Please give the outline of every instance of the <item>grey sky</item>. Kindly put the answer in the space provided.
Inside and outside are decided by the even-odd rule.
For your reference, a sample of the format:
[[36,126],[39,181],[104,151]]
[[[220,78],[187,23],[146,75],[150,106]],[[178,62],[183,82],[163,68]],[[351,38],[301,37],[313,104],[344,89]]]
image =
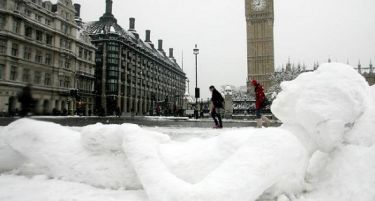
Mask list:
[[[192,51],[196,42],[201,51],[199,58],[198,83],[204,98],[209,96],[208,88],[210,84],[218,86],[228,84],[240,86],[245,84],[247,71],[246,54],[246,29],[244,5],[244,0],[138,0],[134,1],[126,0],[114,0],[114,14],[122,28],[128,28],[128,17],[136,17],[136,29],[143,39],[145,29],[150,29],[152,40],[156,45],[158,39],[163,39],[165,51],[172,46],[175,50],[175,57],[181,64],[181,55],[184,50],[184,69],[190,80],[190,91],[192,94],[195,83],[195,75],[194,58]],[[326,62],[330,56],[333,61],[345,62],[349,60],[352,65],[357,65],[360,59],[363,65],[368,65],[371,58],[375,64],[375,0],[275,0],[275,42],[276,68],[286,63],[289,57],[295,62],[305,63],[310,67],[315,61]],[[82,17],[84,21],[90,21],[97,20],[103,13],[105,9],[105,0],[73,0],[82,4]]]

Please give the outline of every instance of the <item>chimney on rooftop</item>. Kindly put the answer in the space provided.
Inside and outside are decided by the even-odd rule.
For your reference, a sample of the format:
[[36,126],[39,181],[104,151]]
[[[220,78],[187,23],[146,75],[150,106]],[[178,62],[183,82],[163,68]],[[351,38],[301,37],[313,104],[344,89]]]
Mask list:
[[112,9],[113,1],[111,0],[106,0],[106,14],[112,14]]
[[135,31],[135,18],[129,18],[129,31]]
[[159,51],[163,51],[163,40],[158,40],[158,49]]
[[151,42],[151,31],[150,30],[146,30],[146,35],[145,42]]
[[74,4],[75,12],[75,18],[80,18],[80,15],[81,5],[76,3]]
[[173,48],[169,48],[169,58],[174,58],[173,52],[174,54],[174,49]]

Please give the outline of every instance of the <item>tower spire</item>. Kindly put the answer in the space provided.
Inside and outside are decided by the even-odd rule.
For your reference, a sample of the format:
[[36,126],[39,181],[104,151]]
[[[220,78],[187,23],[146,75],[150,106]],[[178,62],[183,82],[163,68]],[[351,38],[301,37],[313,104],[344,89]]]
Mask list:
[[359,60],[358,67],[358,71],[361,75],[362,73],[362,68],[361,61]]
[[373,68],[372,59],[370,59],[370,64],[369,69],[370,67],[370,72],[372,75],[373,71]]

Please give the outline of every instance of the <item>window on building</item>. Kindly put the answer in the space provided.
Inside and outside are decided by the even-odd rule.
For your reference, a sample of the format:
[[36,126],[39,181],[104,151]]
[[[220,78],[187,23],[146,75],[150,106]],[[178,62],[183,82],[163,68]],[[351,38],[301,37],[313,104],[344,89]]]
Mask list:
[[0,54],[6,54],[7,48],[7,41],[5,40],[1,40],[0,38]]
[[51,24],[51,20],[46,18],[45,20],[45,24],[48,26],[52,25]]
[[45,64],[47,65],[51,65],[52,63],[52,55],[49,53],[48,52],[45,56]]
[[27,60],[31,60],[32,50],[32,48],[31,47],[27,47],[27,45],[24,49],[24,59]]
[[21,3],[19,2],[15,2],[15,9],[16,11],[20,11],[21,9]]
[[43,42],[43,32],[39,30],[36,30],[36,40],[41,42],[42,40]]
[[28,82],[26,83],[30,82],[30,69],[23,69],[22,80],[24,82]]
[[3,29],[4,29],[6,21],[6,19],[5,15],[2,15],[1,13],[0,18],[0,28]]
[[109,79],[107,85],[106,84],[107,88],[106,86],[108,92],[111,93],[117,93],[118,87],[118,82],[117,80]]
[[89,51],[88,60],[91,61],[92,59],[92,51]]
[[11,52],[12,56],[17,57],[18,55],[19,50],[18,49],[18,44],[14,43],[12,45],[12,51]]
[[35,71],[34,76],[34,84],[38,84],[38,86],[41,82],[41,76],[42,76],[40,71]]
[[69,41],[67,41],[67,45],[66,48],[70,50],[71,50],[71,42]]
[[4,64],[0,64],[0,80],[3,80],[4,79],[5,65]]
[[25,14],[29,17],[31,17],[32,13],[30,10],[26,9],[25,12]]
[[65,59],[65,68],[70,69],[71,64],[69,60],[70,59]]
[[37,14],[35,14],[35,20],[36,20],[40,22],[42,21],[42,16],[41,16]]
[[66,76],[65,76],[64,83],[64,87],[66,88],[70,88],[70,82],[71,84],[70,77]]
[[51,84],[51,74],[49,73],[45,73],[44,85],[46,86],[50,86]]
[[83,50],[84,52],[83,48],[80,47],[79,50],[79,58],[83,58]]
[[60,48],[64,48],[65,46],[65,40],[62,38],[60,38]]
[[61,31],[66,34],[68,34],[69,30],[69,26],[67,24],[63,23],[61,23]]
[[48,34],[46,34],[46,44],[48,45],[52,45],[53,40],[53,36]]
[[21,21],[17,19],[16,18],[13,22],[13,32],[16,33],[20,33],[20,31]]
[[38,50],[37,49],[35,56],[35,62],[40,63],[44,62],[43,61],[42,51]]
[[15,81],[17,80],[18,73],[17,72],[17,67],[15,66],[11,66],[10,76],[10,80]]
[[33,32],[33,31],[32,27],[28,26],[26,26],[25,29],[25,36],[29,38],[32,38]]
[[84,50],[84,59],[87,60],[88,58],[88,51],[86,50]]
[[0,0],[0,8],[6,8],[7,0]]

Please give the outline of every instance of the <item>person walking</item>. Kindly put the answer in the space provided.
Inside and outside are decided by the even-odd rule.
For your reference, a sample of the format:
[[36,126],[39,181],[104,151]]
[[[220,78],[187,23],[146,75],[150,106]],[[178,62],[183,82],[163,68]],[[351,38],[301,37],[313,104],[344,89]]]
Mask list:
[[211,107],[210,111],[211,117],[214,119],[215,125],[214,129],[215,128],[219,128],[217,129],[223,128],[222,118],[221,116],[221,112],[224,107],[224,99],[220,93],[219,90],[218,92],[214,86],[210,86],[209,90],[210,90],[212,94],[211,103]]
[[25,117],[27,116],[34,111],[36,101],[32,96],[32,86],[29,84],[22,89],[22,93],[18,95],[18,100],[21,104],[21,108],[20,115],[21,117]]
[[263,87],[259,82],[255,80],[251,80],[253,81],[251,82],[254,88],[256,100],[256,116],[257,128],[262,128],[263,126],[263,122],[265,122],[268,128],[270,126],[271,122],[267,117],[262,114],[265,106],[266,106],[266,98]]

